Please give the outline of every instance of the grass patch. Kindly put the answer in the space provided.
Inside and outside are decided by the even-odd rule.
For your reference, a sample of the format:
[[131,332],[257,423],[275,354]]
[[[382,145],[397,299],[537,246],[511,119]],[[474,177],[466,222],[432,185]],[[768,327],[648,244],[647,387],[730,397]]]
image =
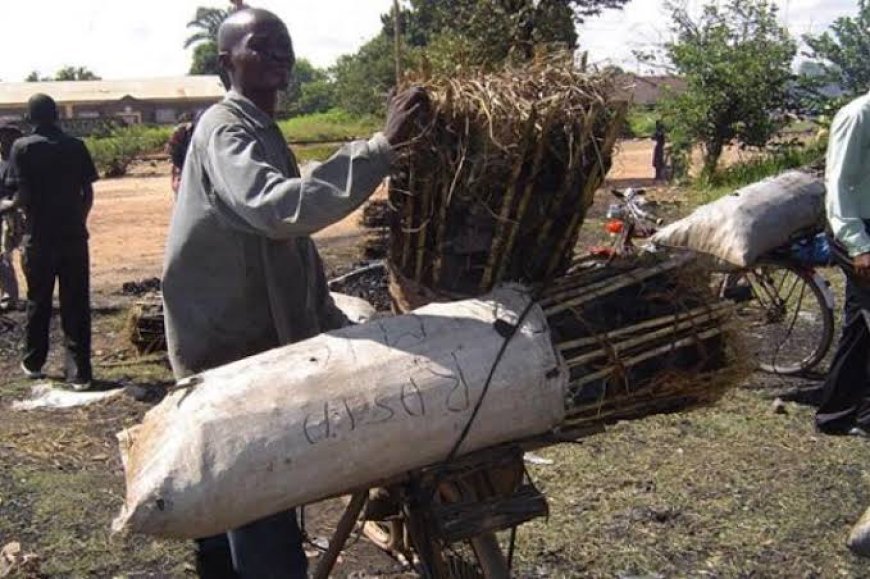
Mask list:
[[340,145],[333,145],[327,144],[325,145],[296,145],[292,147],[294,153],[299,163],[311,161],[317,161],[321,162],[326,160],[334,154],[339,149]]
[[533,476],[550,500],[550,519],[537,521],[520,530],[519,557],[522,571],[545,570],[548,576],[611,577],[619,575],[681,577],[755,577],[866,576],[866,562],[851,555],[843,544],[848,531],[870,501],[868,486],[870,447],[859,439],[818,436],[813,430],[812,410],[789,403],[787,416],[769,413],[769,401],[754,391],[734,390],[718,406],[693,413],[658,416],[617,426],[578,445],[564,445],[544,450],[540,454],[555,461],[554,466],[534,467]]
[[382,127],[383,121],[373,116],[358,117],[339,109],[334,109],[327,112],[291,118],[278,123],[286,139],[290,142],[311,142],[344,141],[368,137]]
[[631,138],[652,138],[655,131],[655,123],[660,117],[657,111],[641,107],[632,107],[626,116],[624,132],[626,137]]
[[696,178],[689,188],[692,201],[696,204],[708,203],[745,186],[779,174],[788,170],[815,164],[824,157],[824,148],[816,143],[807,145],[792,145],[775,148],[763,155],[743,161],[719,170],[710,178]]
[[172,133],[172,127],[152,127],[137,125],[113,130],[106,135],[86,138],[85,143],[91,154],[99,172],[108,177],[117,177],[125,174],[129,165],[136,157],[146,154],[159,152],[164,148]]

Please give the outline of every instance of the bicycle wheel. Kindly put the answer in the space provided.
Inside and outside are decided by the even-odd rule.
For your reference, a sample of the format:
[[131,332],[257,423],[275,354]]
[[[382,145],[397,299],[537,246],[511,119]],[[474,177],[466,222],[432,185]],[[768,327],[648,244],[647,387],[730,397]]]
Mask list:
[[806,372],[821,362],[831,346],[834,330],[833,301],[829,290],[823,280],[809,271],[788,263],[762,263],[752,268],[728,275],[723,284],[722,295],[737,304],[737,313],[751,352],[755,354],[760,370],[783,375],[794,375]]

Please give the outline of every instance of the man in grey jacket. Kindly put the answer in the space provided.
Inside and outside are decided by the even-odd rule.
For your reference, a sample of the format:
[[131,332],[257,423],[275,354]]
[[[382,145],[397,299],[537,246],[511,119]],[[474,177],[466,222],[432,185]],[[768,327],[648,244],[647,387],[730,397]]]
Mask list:
[[[287,86],[294,61],[290,36],[282,21],[265,10],[243,9],[231,15],[222,26],[218,37],[220,64],[231,88],[226,98],[203,114],[193,134],[170,227],[163,282],[168,348],[174,374],[179,379],[285,344],[303,340],[347,323],[329,296],[323,266],[310,235],[339,220],[362,204],[389,172],[396,148],[418,125],[417,118],[428,103],[424,92],[416,88],[391,99],[385,130],[368,141],[351,142],[307,177],[300,177],[297,164],[274,120],[277,91]],[[269,517],[223,535],[198,541],[198,567],[203,577],[304,577],[306,561],[294,512]]]

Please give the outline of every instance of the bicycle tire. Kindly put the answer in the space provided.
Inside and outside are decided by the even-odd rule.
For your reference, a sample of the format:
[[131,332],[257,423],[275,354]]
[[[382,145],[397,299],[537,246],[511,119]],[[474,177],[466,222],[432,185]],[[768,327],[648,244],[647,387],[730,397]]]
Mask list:
[[758,352],[758,367],[765,372],[781,375],[790,376],[803,374],[815,368],[826,356],[833,342],[835,321],[832,302],[829,291],[823,280],[809,270],[791,263],[772,261],[765,261],[754,267],[727,275],[722,285],[723,296],[731,288],[739,287],[743,279],[752,289],[752,300],[767,308],[763,300],[772,299],[769,295],[760,298],[756,287],[765,286],[765,292],[770,290],[769,280],[774,278],[775,272],[782,272],[784,281],[787,275],[795,277],[795,281],[786,300],[790,299],[798,282],[802,282],[805,288],[809,289],[809,299],[819,314],[820,324],[811,324],[818,329],[811,332],[812,340],[802,348],[806,353],[798,356],[796,361],[784,362],[781,353],[787,344],[794,326],[800,314],[799,309],[785,311],[787,321],[791,315],[792,328],[786,328],[786,336],[764,335],[758,340],[761,345],[773,345],[777,351],[772,358]]

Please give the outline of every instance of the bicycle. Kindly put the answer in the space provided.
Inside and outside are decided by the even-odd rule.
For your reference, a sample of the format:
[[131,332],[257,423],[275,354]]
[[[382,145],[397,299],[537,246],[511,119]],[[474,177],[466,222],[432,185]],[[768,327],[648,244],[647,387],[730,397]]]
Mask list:
[[[789,243],[768,253],[751,267],[722,272],[717,288],[720,296],[735,303],[737,316],[746,336],[748,349],[754,353],[760,369],[770,373],[790,376],[804,374],[818,366],[826,356],[833,342],[834,330],[834,298],[829,284],[816,270],[816,266],[828,264],[826,260],[818,257],[813,249],[825,239],[820,230],[798,232]],[[610,247],[592,249],[592,255],[609,259],[641,251],[633,240],[650,238],[664,222],[648,209],[644,189],[611,190],[619,201],[608,208],[605,230],[615,238]]]
[[[328,547],[318,562],[313,578],[326,579],[331,575],[339,555],[355,529],[376,546],[423,577],[438,579],[510,579],[517,526],[536,518],[548,516],[547,500],[533,484],[525,468],[523,456],[525,451],[598,433],[599,429],[561,433],[561,437],[543,436],[522,443],[505,445],[475,452],[452,461],[417,470],[385,482],[374,491],[378,496],[373,499],[371,489],[362,489],[351,496]],[[503,549],[495,533],[509,530],[510,536],[507,551]]]

